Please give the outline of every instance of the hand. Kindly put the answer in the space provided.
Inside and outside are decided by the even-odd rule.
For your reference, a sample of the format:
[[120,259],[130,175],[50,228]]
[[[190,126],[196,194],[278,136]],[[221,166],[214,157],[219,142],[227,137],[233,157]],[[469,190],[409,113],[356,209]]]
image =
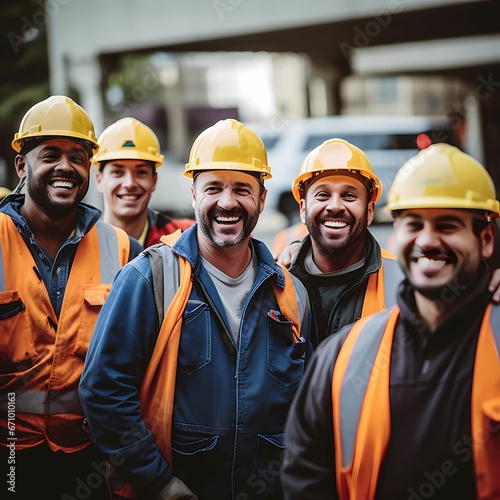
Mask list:
[[[301,242],[295,242],[284,248],[282,252],[278,256],[274,255],[274,260],[285,267],[285,268],[289,268],[291,264],[298,254],[302,244]],[[498,281],[500,285],[500,272]],[[500,291],[499,296],[500,298]]]
[[492,297],[492,301],[497,304],[499,304],[500,302],[500,269],[495,269],[493,273],[493,275],[489,285],[488,288],[490,292],[494,292]]
[[157,495],[154,500],[198,500],[198,497],[188,488],[184,482],[174,476],[170,482],[166,485],[163,488]]

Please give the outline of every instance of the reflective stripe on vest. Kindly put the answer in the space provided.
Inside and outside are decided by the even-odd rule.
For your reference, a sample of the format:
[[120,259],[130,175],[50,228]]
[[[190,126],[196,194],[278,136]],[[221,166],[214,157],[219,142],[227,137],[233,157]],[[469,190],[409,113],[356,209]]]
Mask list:
[[[118,238],[116,230],[110,225],[106,224],[101,224],[99,220],[95,226],[98,233],[100,263],[101,283],[112,283],[116,274],[123,264],[120,261],[120,256],[118,250]],[[6,291],[6,287],[4,270],[2,248],[0,243],[0,291]]]
[[496,347],[498,357],[500,363],[500,305],[495,305],[491,307],[490,319],[490,323]]
[[83,413],[77,391],[49,391],[51,392],[32,390],[23,390],[21,391],[12,391],[15,396],[14,400],[6,393],[0,394],[0,410],[7,411],[10,406],[17,412],[40,414],[81,414]]
[[397,290],[398,286],[404,278],[404,275],[399,264],[396,260],[384,257],[383,263],[384,283],[384,291],[385,307],[388,309],[395,305],[396,303]]
[[118,246],[118,236],[113,226],[96,223],[96,228],[98,233],[100,262],[101,282],[104,283],[112,283],[115,276],[119,269],[122,268],[117,250]]
[[[59,415],[70,414],[79,415],[83,414],[77,390],[28,390],[3,388],[0,397],[0,411],[7,411],[8,405],[15,403],[16,412],[38,415]],[[129,239],[125,232],[101,221],[97,221],[94,227],[89,232],[86,238],[96,230],[99,255],[100,276],[102,284],[111,284],[118,270],[127,262],[130,249]],[[12,286],[12,283],[7,283],[5,268],[8,267],[9,256],[5,254],[0,240],[0,292],[8,292],[7,288]],[[12,234],[18,236],[14,224],[8,216],[1,214],[6,220]],[[15,396],[15,400],[11,402],[8,396],[12,392]],[[19,241],[18,245],[24,245],[24,242]]]
[[348,467],[351,462],[359,419],[368,381],[366,374],[366,366],[373,366],[375,359],[385,328],[389,311],[384,312],[372,318],[369,323],[365,323],[362,327],[370,326],[370,335],[363,335],[364,328],[361,329],[358,339],[353,349],[350,360],[342,384],[340,400],[340,414],[343,466]]
[[[352,328],[344,343],[334,367],[332,385],[333,423],[337,466],[336,471],[337,490],[341,499],[356,498],[373,499],[375,495],[379,471],[390,439],[390,358],[399,311],[397,307],[358,321]],[[500,306],[490,304],[485,311],[479,332],[474,362],[471,402],[471,431],[474,466],[478,499],[500,498],[500,436],[498,432],[500,422]]]
[[381,311],[390,308],[396,304],[397,289],[400,282],[404,279],[404,275],[397,261],[394,256],[385,250],[381,249],[382,260],[380,269],[376,272],[369,274],[361,314],[361,318],[363,318]]

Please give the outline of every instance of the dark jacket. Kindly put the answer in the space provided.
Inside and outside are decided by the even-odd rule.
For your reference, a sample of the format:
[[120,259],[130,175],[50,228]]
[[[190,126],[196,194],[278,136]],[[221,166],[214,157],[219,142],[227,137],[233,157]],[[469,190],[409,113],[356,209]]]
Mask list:
[[[455,498],[476,499],[471,447],[471,390],[476,344],[484,310],[492,295],[486,289],[491,274],[483,268],[459,311],[447,320],[431,335],[416,309],[412,287],[406,280],[399,286],[398,303],[401,310],[394,337],[390,371],[391,435],[379,478],[376,499],[387,500],[432,498],[438,500]],[[287,449],[282,480],[287,500],[313,500],[338,498],[336,491],[332,416],[332,373],[339,351],[351,327],[349,326],[327,340],[315,351],[291,407],[286,428]]]
[[[346,288],[340,297],[336,300],[333,308],[324,309],[323,304],[329,296],[336,297],[339,284],[338,278],[310,275],[305,269],[304,260],[311,247],[311,236],[305,237],[299,253],[290,268],[290,272],[299,278],[306,288],[309,294],[311,305],[313,320],[312,338],[314,347],[327,337],[335,333],[344,326],[356,321],[361,317],[369,275],[377,272],[381,269],[382,261],[381,248],[371,233],[367,231],[366,243],[365,262],[363,267],[345,275],[340,279],[347,280]],[[398,274],[402,271],[396,266]]]

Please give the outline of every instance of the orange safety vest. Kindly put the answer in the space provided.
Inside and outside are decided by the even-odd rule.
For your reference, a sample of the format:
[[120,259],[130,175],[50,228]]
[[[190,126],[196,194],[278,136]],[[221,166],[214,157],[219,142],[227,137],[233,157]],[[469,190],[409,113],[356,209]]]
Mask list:
[[[75,452],[89,445],[89,438],[82,429],[83,414],[77,391],[90,338],[100,309],[109,292],[115,273],[129,260],[130,240],[124,231],[99,221],[78,244],[69,275],[59,318],[54,313],[46,287],[39,275],[31,252],[9,216],[0,212],[0,360],[1,364],[0,387],[1,433],[6,437],[1,444],[10,444],[9,436],[15,436],[17,449],[30,448],[46,441],[53,451]],[[15,417],[13,434],[7,432],[13,429],[5,415]]]
[[[390,369],[390,357],[395,329],[399,315],[399,309],[396,305],[392,310],[358,321],[349,333],[340,352],[333,371],[332,390],[337,489],[341,500],[374,499],[379,473],[390,438],[390,398],[389,391]],[[471,403],[471,428],[477,494],[479,499],[500,499],[500,307],[490,304],[485,311],[479,334],[475,357]],[[352,382],[366,380],[365,371],[367,364],[372,367],[371,375],[364,386],[364,392],[352,390]]]
[[[157,445],[162,455],[172,469],[172,452],[171,441],[173,408],[176,378],[178,353],[182,324],[182,316],[192,288],[191,271],[191,266],[187,260],[179,256],[177,260],[179,265],[179,286],[169,305],[165,304],[166,311],[152,356],[147,367],[139,393],[139,398],[141,402],[141,411],[145,423],[154,436]],[[281,312],[292,321],[292,329],[295,341],[300,341],[300,316],[292,278],[286,269],[282,268],[285,276],[285,287],[282,289],[273,283],[273,288]],[[126,483],[121,485],[119,491],[114,492],[112,498],[119,498],[132,499],[136,498],[134,487]],[[160,240],[168,246],[172,246],[182,233],[180,230],[164,237]],[[167,287],[171,288],[173,280],[167,276],[165,282]]]
[[383,248],[381,249],[382,261],[381,266],[377,273],[373,273],[369,275],[361,315],[361,319],[374,313],[390,308],[396,304],[396,292],[398,284],[403,280],[404,276],[398,263],[395,256]]

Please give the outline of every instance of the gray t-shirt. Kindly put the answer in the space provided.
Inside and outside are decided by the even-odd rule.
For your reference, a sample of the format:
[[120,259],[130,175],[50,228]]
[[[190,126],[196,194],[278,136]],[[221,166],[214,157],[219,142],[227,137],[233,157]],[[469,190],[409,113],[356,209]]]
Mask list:
[[222,272],[202,257],[201,258],[202,264],[212,279],[214,284],[217,289],[227,317],[231,331],[232,336],[236,345],[239,343],[239,333],[242,309],[248,294],[252,288],[258,267],[258,260],[254,252],[252,258],[248,266],[240,276],[232,278]]

